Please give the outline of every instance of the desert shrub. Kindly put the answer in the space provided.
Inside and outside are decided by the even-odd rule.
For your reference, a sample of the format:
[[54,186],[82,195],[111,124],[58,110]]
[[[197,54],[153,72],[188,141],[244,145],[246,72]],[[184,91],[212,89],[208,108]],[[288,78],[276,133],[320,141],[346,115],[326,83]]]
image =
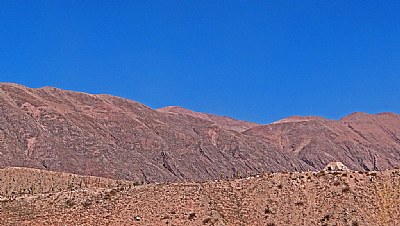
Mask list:
[[116,189],[111,189],[111,190],[108,194],[112,196],[116,195],[118,190]]
[[318,177],[324,176],[326,174],[325,171],[324,172],[323,170],[319,172],[315,175]]
[[194,213],[190,213],[188,217],[189,220],[192,220],[196,218],[196,214]]
[[323,220],[327,220],[326,221],[330,219],[331,217],[331,215],[330,214],[326,214],[323,219]]
[[91,204],[92,206],[92,204],[91,200],[86,200],[86,201],[82,203],[82,206],[86,208],[90,206]]
[[75,205],[74,201],[72,199],[68,199],[65,203],[65,204],[67,207],[71,207]]
[[298,201],[294,204],[297,206],[304,206],[305,202],[303,201]]
[[329,221],[331,217],[331,215],[330,214],[326,214],[325,216],[324,214],[324,217],[320,219],[320,221],[322,224],[323,225],[327,225],[326,222],[327,221]]
[[203,220],[203,224],[207,224],[211,222],[211,218],[207,218]]
[[342,188],[342,192],[345,193],[350,191],[350,187],[349,186],[345,186]]
[[268,208],[270,207],[266,207],[264,211],[265,214],[270,214],[273,212]]

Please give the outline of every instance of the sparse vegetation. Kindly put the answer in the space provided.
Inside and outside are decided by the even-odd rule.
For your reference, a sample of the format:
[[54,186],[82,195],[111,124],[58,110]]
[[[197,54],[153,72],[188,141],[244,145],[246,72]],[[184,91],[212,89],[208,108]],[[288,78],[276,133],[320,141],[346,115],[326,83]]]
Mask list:
[[72,199],[68,199],[65,203],[66,207],[68,207],[69,208],[74,206],[75,204],[75,203]]
[[318,177],[320,177],[325,176],[326,172],[322,170],[323,171],[319,171],[316,175]]
[[211,218],[208,217],[202,221],[203,224],[207,224],[211,222]]
[[350,191],[350,187],[348,186],[346,186],[342,188],[342,192],[345,193]]
[[196,214],[194,213],[190,213],[188,217],[189,220],[194,220],[196,218]]
[[299,201],[295,202],[295,205],[298,206],[304,206],[305,204],[305,202],[303,201]]
[[[378,204],[373,211],[364,203],[377,203],[377,197],[390,199],[390,205],[385,205],[385,211],[389,211],[394,215],[390,218],[397,226],[396,215],[398,209],[397,200],[392,198],[397,196],[396,189],[400,186],[398,178],[400,174],[391,172],[382,172],[384,182],[380,179],[381,173],[376,174],[377,179],[369,181],[370,175],[347,172],[348,176],[353,175],[354,179],[344,178],[329,174],[319,177],[314,174],[270,174],[260,177],[250,178],[243,180],[233,180],[214,182],[180,184],[150,185],[137,189],[126,189],[135,182],[116,181],[103,178],[82,177],[75,175],[55,173],[47,171],[39,178],[40,172],[34,171],[31,177],[20,177],[23,173],[17,170],[19,174],[12,173],[7,177],[1,177],[2,192],[6,190],[12,199],[1,200],[0,211],[0,219],[8,219],[12,216],[16,219],[23,214],[28,212],[38,216],[44,211],[49,214],[45,216],[55,221],[70,219],[73,225],[79,224],[104,225],[111,221],[129,225],[136,221],[135,214],[140,214],[139,221],[151,225],[158,225],[161,220],[163,224],[174,225],[216,225],[220,224],[235,225],[240,221],[245,225],[251,225],[255,222],[248,219],[259,219],[265,225],[303,225],[306,218],[318,225],[337,225],[344,221],[349,225],[356,226],[361,224],[352,217],[361,215],[363,225],[380,225],[381,218],[373,214],[380,211],[382,207]],[[44,217],[37,217],[32,222],[45,226]],[[79,186],[82,180],[82,188],[70,191],[69,182]],[[26,195],[32,190],[29,181],[34,181],[34,194]],[[119,210],[110,215],[104,212],[111,209]],[[384,196],[377,196],[376,191],[384,191]],[[350,185],[354,195],[341,194],[350,191]],[[51,193],[53,187],[61,192]],[[301,182],[292,178],[300,178],[304,176]],[[7,179],[15,177],[15,182]],[[310,181],[305,180],[310,175]],[[37,183],[38,178],[43,181]],[[64,179],[68,183],[61,183]],[[340,181],[338,185],[333,184]],[[349,210],[348,204],[352,206]]]
[[82,204],[83,207],[87,208],[92,205],[92,201],[90,200],[85,200]]
[[272,214],[272,212],[269,207],[267,207],[264,209],[264,213],[267,214]]

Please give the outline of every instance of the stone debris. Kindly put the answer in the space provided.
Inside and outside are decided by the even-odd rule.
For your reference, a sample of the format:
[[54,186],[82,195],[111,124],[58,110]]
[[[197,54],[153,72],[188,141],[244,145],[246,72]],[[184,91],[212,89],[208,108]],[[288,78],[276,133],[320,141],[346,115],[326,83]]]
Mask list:
[[332,172],[339,171],[349,171],[348,167],[346,166],[341,162],[331,162],[322,170],[326,171],[330,171]]

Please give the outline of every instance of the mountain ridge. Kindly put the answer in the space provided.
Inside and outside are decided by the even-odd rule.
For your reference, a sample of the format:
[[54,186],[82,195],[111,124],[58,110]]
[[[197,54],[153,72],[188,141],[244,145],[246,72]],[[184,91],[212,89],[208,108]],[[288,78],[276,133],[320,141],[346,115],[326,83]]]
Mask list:
[[201,181],[252,175],[264,172],[320,170],[329,162],[341,161],[353,170],[382,170],[400,166],[400,116],[393,113],[385,113],[363,116],[359,114],[350,115],[339,120],[322,120],[318,117],[307,121],[290,118],[284,123],[276,123],[260,125],[225,117],[179,109],[162,109],[154,110],[136,101],[104,94],[88,94],[80,92],[68,91],[51,87],[32,89],[21,85],[0,83],[0,167],[15,166],[30,167],[72,173],[146,182],[191,181]]

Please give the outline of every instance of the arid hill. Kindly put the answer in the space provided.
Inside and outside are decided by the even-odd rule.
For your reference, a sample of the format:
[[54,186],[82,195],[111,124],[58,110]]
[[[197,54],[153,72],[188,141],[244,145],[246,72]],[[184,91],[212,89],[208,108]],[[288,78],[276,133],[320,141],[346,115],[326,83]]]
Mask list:
[[134,101],[108,95],[95,95],[69,91],[48,87],[33,89],[16,84],[0,83],[0,167],[16,166],[34,168],[144,182],[202,181],[253,175],[266,172],[320,170],[330,161],[341,161],[354,170],[383,170],[400,166],[400,124],[399,115],[387,113],[378,115],[354,114],[337,121],[328,120],[317,117],[291,118],[267,125],[257,125],[224,117],[210,115],[173,107],[155,110]]
[[88,176],[58,172],[28,168],[16,167],[8,167],[0,170],[0,199],[13,199],[17,197],[60,192],[73,191],[85,189],[102,188],[130,188],[138,185],[141,183],[137,182],[119,180],[115,180],[107,178]]
[[[228,226],[247,225],[261,226],[294,225],[314,225],[387,226],[400,225],[400,170],[391,170],[380,172],[356,172],[352,171],[334,172],[274,173],[234,180],[199,183],[152,184],[127,187],[122,181],[119,186],[110,187],[108,182],[104,187],[98,186],[72,190],[65,188],[55,192],[28,194],[0,199],[0,225],[224,225]],[[17,169],[17,176],[29,186],[37,184],[36,177],[30,177],[31,171],[23,175],[23,169]],[[47,171],[41,172],[35,171],[36,175],[41,175],[41,180],[51,182],[55,175]],[[58,179],[71,182],[71,175],[58,173]],[[8,169],[7,172],[10,177],[2,183],[7,185],[16,169]]]

